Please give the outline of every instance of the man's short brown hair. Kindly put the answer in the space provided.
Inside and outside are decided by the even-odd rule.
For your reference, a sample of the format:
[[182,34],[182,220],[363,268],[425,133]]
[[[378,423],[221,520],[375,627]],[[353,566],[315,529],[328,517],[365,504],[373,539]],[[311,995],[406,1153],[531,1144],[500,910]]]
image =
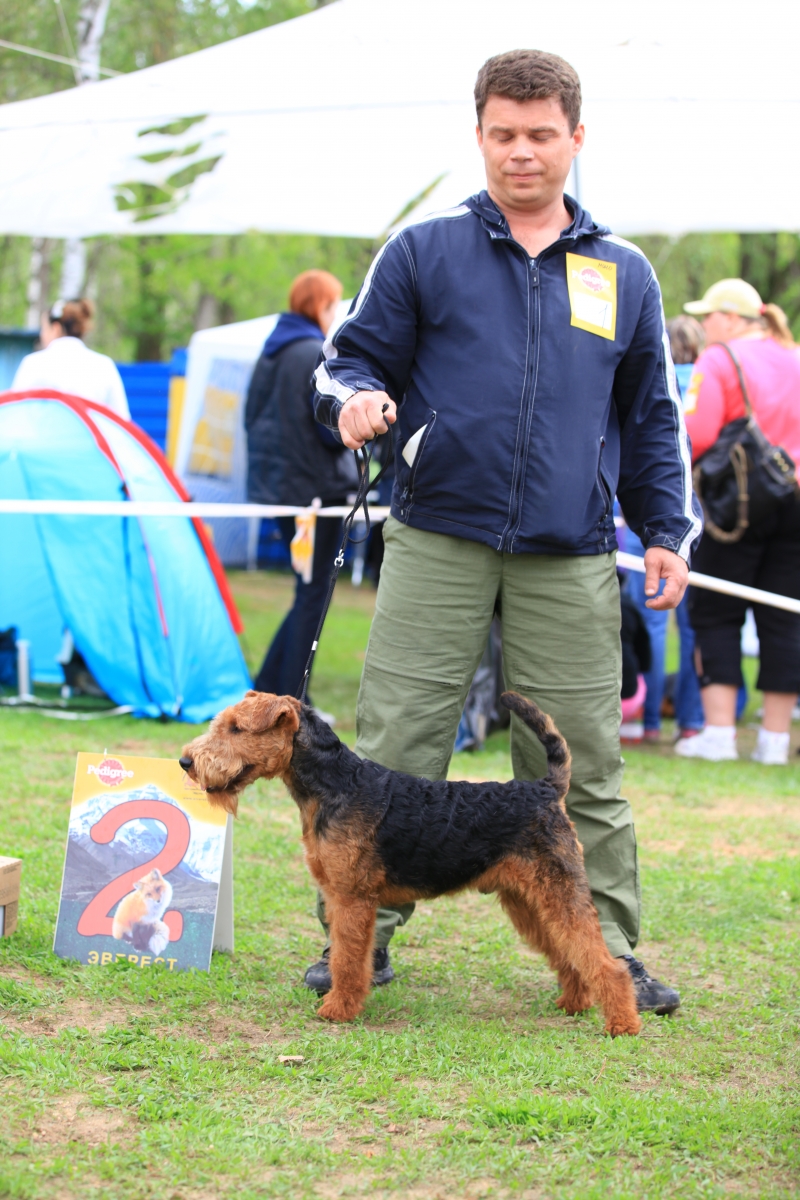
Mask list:
[[478,122],[482,123],[483,111],[490,95],[504,96],[522,102],[532,99],[544,99],[552,97],[557,99],[569,123],[571,133],[580,122],[581,102],[581,87],[579,78],[574,68],[559,56],[542,51],[519,49],[494,56],[485,62],[478,73],[474,92]]

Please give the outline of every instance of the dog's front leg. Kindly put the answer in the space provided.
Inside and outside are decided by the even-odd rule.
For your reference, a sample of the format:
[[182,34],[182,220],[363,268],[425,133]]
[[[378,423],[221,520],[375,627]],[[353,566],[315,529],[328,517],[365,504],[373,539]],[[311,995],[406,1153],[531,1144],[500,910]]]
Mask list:
[[332,986],[317,1014],[329,1020],[346,1021],[353,1019],[362,1009],[364,1000],[370,989],[373,967],[374,934],[376,915],[375,905],[367,902],[326,895],[326,906],[331,932],[331,949],[330,962]]

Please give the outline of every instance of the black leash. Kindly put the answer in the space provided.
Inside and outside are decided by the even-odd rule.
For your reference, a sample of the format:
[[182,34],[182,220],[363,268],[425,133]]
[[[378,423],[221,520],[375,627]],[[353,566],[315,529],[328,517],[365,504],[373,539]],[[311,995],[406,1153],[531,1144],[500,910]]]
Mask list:
[[[354,452],[359,476],[359,480],[355,502],[351,511],[344,519],[342,542],[331,573],[328,592],[297,696],[300,701],[305,703],[311,670],[340,570],[344,564],[344,554],[349,541],[352,528],[359,510],[363,508],[366,532],[363,538],[352,540],[355,545],[368,539],[371,528],[368,503],[368,494],[381,480],[392,463],[394,456],[394,439],[391,425],[386,422],[389,439],[389,453],[386,461],[374,479],[370,480],[370,467],[374,454],[375,440]],[[381,411],[385,413],[389,407],[386,403]]]

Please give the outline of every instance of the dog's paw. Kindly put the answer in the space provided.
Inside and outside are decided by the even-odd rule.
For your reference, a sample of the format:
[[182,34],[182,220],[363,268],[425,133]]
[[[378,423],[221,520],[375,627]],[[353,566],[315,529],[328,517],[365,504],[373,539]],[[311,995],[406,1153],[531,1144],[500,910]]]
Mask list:
[[636,1035],[641,1031],[642,1023],[638,1013],[625,1018],[615,1018],[607,1020],[604,1031],[612,1037],[627,1035]]
[[345,1022],[354,1019],[363,1007],[360,1002],[348,1001],[329,993],[321,1006],[317,1011],[317,1015],[324,1019],[339,1022]]
[[556,1000],[556,1006],[563,1010],[567,1015],[573,1016],[586,1011],[593,1006],[592,998],[587,994],[581,995],[577,995],[573,993],[568,994],[564,993]]

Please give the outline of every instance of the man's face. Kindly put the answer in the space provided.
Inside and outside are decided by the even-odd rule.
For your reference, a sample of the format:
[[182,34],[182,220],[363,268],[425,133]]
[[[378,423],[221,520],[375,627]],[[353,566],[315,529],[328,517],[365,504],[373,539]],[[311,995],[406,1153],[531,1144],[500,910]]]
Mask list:
[[556,97],[521,102],[502,96],[490,95],[483,111],[482,123],[477,129],[478,144],[484,157],[489,194],[505,209],[530,212],[541,209],[560,197],[574,159],[584,143],[584,126],[579,124],[571,133],[568,120]]

